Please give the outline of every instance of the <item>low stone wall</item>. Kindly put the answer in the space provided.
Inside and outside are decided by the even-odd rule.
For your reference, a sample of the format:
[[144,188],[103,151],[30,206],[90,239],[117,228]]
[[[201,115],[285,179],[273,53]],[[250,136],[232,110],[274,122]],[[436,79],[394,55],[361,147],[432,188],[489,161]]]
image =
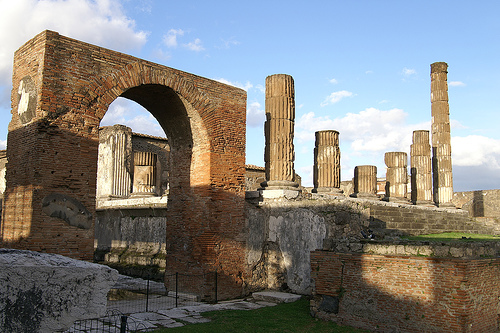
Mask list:
[[[399,241],[399,236],[456,231],[475,233],[500,234],[496,225],[491,226],[468,216],[468,213],[459,209],[447,209],[399,204],[355,198],[308,194],[292,200],[282,199],[263,199],[258,196],[249,196],[245,208],[247,231],[247,248],[246,261],[253,278],[246,283],[249,292],[263,289],[286,290],[301,294],[311,294],[309,252],[319,249],[340,250],[332,247],[333,240],[344,240],[353,244],[348,250],[356,252],[352,246],[360,246],[360,240],[370,235],[376,240]],[[165,267],[166,211],[165,204],[148,203],[133,209],[118,206],[118,199],[115,208],[98,210],[96,222],[96,259],[112,265],[117,264],[127,267],[128,273],[136,266],[140,269],[154,267],[161,269]],[[432,253],[450,252],[457,253],[461,251],[446,247],[435,248]],[[381,254],[400,254],[402,246],[393,246],[394,251],[375,252]],[[423,244],[416,254],[421,255],[430,251]],[[467,250],[467,254],[473,253],[481,255],[481,250]],[[484,255],[490,255],[490,250],[485,249]]]
[[95,233],[95,250],[94,259],[98,262],[102,262],[118,269],[122,272],[134,276],[161,278],[161,274],[164,270],[166,265],[165,259],[166,255],[166,209],[142,208],[144,209],[116,209],[98,210],[96,214]]
[[500,190],[483,190],[463,192],[458,192],[454,193],[453,204],[465,211],[467,211],[471,217],[486,217],[500,219]]
[[0,249],[0,332],[21,332],[44,333],[61,332],[69,329],[75,320],[95,318],[105,315],[107,293],[118,278],[117,271],[104,266],[76,260],[58,255],[11,249]]
[[500,309],[498,298],[500,291],[500,258],[486,259],[463,259],[371,254],[361,253],[337,253],[329,251],[312,251],[311,256],[311,276],[315,283],[314,296],[311,302],[311,311],[316,317],[334,321],[342,325],[347,325],[379,332],[498,332],[497,320]]

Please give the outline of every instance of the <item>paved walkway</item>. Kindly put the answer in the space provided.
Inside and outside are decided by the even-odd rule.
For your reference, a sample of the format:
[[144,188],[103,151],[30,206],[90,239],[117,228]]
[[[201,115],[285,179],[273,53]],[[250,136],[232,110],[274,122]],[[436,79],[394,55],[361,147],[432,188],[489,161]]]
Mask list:
[[222,310],[252,310],[275,305],[279,303],[286,303],[298,300],[302,296],[287,293],[271,292],[264,292],[254,293],[251,297],[244,299],[218,302],[217,304],[207,304],[199,302],[188,295],[184,295],[175,308],[175,297],[165,296],[163,283],[150,282],[150,291],[164,294],[162,295],[153,295],[148,301],[148,308],[153,310],[145,312],[144,298],[127,297],[127,292],[145,289],[147,285],[147,281],[140,279],[134,279],[121,275],[119,280],[113,289],[120,290],[121,296],[128,299],[112,300],[108,301],[108,315],[96,321],[82,321],[75,324],[68,332],[120,332],[121,314],[127,314],[127,327],[129,331],[149,332],[159,328],[167,328],[183,326],[187,324],[208,322],[210,320],[200,315],[204,312]]

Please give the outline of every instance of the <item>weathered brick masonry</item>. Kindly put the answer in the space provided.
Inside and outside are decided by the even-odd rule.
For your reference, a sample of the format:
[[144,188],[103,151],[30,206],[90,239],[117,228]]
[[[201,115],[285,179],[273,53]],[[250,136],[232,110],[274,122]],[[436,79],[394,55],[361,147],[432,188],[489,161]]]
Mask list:
[[338,253],[326,251],[312,251],[311,256],[311,275],[315,282],[315,297],[311,303],[313,312],[318,317],[333,320],[339,323],[381,332],[498,332],[498,315],[500,311],[498,299],[500,288],[500,259],[465,259]]
[[[51,31],[44,31],[25,44],[14,55],[12,103],[12,119],[9,125],[7,181],[1,229],[3,245],[66,255],[75,258],[91,260],[93,255],[94,236],[93,221],[90,228],[84,229],[69,225],[61,218],[48,216],[42,209],[51,194],[61,195],[55,205],[56,214],[71,221],[65,202],[73,199],[90,214],[95,217],[95,205],[99,123],[111,102],[120,96],[134,100],[152,113],[166,132],[170,142],[172,163],[167,225],[167,271],[208,272],[218,268],[221,288],[233,296],[239,294],[247,273],[243,260],[245,248],[244,225],[244,200],[246,93],[242,90],[204,78],[65,37]],[[22,88],[28,91],[29,103],[18,92]]]

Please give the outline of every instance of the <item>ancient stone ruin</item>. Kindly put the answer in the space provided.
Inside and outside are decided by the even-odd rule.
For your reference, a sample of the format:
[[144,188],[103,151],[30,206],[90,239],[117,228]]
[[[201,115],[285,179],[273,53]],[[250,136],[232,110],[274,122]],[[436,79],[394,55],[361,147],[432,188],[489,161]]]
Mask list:
[[334,194],[341,194],[340,185],[341,178],[340,173],[341,170],[340,163],[339,132],[332,130],[327,130],[323,131],[319,131],[315,133],[316,141],[315,140],[313,177],[314,187],[313,192],[326,192]]
[[[477,248],[419,244],[408,245],[400,237],[454,231],[500,234],[497,192],[463,193],[453,199],[446,63],[434,63],[431,68],[432,147],[428,131],[415,131],[410,152],[411,168],[409,180],[406,152],[386,153],[387,178],[378,182],[376,165],[355,166],[351,197],[341,193],[339,137],[342,129],[316,132],[314,192],[299,186],[299,177],[295,174],[293,141],[295,112],[294,81],[290,75],[279,74],[266,77],[265,168],[245,165],[246,92],[234,87],[45,31],[26,43],[14,55],[12,119],[9,125],[6,176],[1,225],[1,246],[61,254],[68,257],[162,268],[167,275],[182,272],[198,276],[187,284],[188,292],[210,299],[209,285],[214,272],[218,273],[219,300],[247,295],[252,291],[270,289],[313,295],[312,312],[342,322],[369,324],[377,323],[390,330],[418,330],[424,324],[436,331],[462,332],[471,323],[488,329],[497,323],[499,284],[494,274],[500,251],[484,245]],[[111,102],[120,96],[136,101],[155,116],[169,139],[142,136],[121,125],[102,128],[98,127]],[[440,298],[440,288],[455,284],[457,275],[469,290],[479,290],[484,302],[475,308],[441,315],[441,309],[464,308],[477,299]],[[420,275],[425,283],[414,285],[423,294],[414,295],[410,289],[398,288],[407,280],[404,274]],[[465,209],[445,209],[453,204]],[[485,278],[473,272],[487,271]],[[348,281],[343,278],[344,273],[354,278]],[[388,306],[376,305],[379,298]]]

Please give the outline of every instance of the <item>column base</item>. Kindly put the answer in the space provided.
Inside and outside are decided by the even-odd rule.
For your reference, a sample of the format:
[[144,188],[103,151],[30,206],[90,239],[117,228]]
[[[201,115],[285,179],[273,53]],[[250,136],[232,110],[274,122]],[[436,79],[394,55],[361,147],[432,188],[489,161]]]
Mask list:
[[259,190],[263,199],[277,199],[281,198],[290,199],[296,199],[299,195],[301,192],[298,188],[292,189],[271,189],[268,188]]
[[385,197],[381,200],[388,202],[402,204],[411,204],[411,202],[410,200],[406,198],[396,197]]
[[458,208],[452,203],[448,203],[450,202],[446,203],[436,203],[436,206],[440,208],[445,208],[454,209]]
[[312,193],[324,194],[339,195],[343,195],[343,190],[339,189],[341,188],[329,187],[320,187],[318,188],[314,188],[312,191]]
[[369,193],[354,193],[350,195],[350,197],[357,198],[368,199],[373,200],[377,200],[381,199],[375,194]]
[[298,187],[299,187],[298,183],[292,181],[282,180],[274,180],[270,181],[266,181],[261,183],[262,189],[265,190],[287,190],[298,191]]
[[415,205],[429,207],[436,207],[435,203],[433,201],[425,200],[416,200],[418,201],[413,201],[414,206]]

